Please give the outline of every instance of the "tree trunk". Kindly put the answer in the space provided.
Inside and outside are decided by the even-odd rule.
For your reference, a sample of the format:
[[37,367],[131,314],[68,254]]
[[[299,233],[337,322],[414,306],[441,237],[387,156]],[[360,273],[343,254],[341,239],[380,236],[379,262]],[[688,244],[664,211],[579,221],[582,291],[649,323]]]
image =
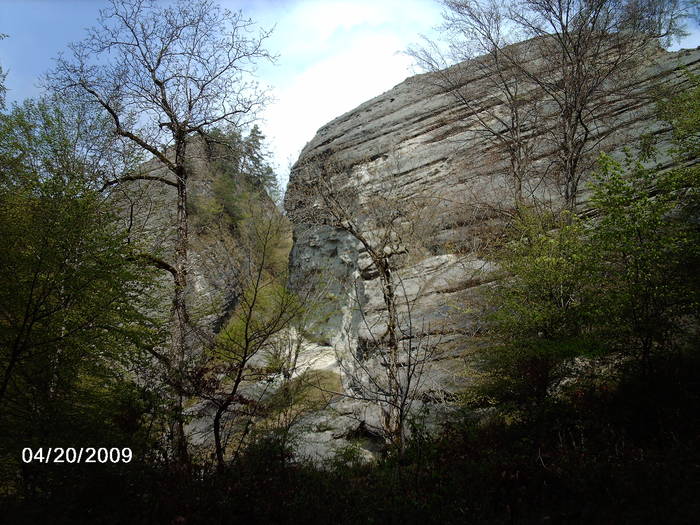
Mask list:
[[227,407],[224,405],[217,408],[213,423],[213,428],[215,444],[215,450],[217,462],[217,468],[219,471],[223,471],[224,465],[224,454],[221,436],[221,419]]
[[399,375],[399,349],[397,333],[398,327],[398,316],[396,308],[395,292],[393,284],[393,278],[388,263],[385,259],[380,259],[374,263],[378,267],[382,283],[383,299],[388,312],[387,327],[388,367],[389,393],[393,401],[387,408],[384,419],[385,430],[390,437],[393,444],[401,448],[402,434],[402,420],[399,407],[395,406],[395,402],[400,402],[401,396],[401,387]]
[[184,429],[184,400],[187,348],[188,343],[187,338],[189,319],[187,310],[186,299],[188,264],[188,227],[187,204],[187,173],[185,165],[186,139],[185,135],[176,135],[175,140],[176,144],[175,171],[177,190],[177,206],[175,256],[174,264],[175,272],[175,286],[173,298],[171,323],[172,345],[176,392],[175,407],[175,419],[173,433],[173,448],[176,455],[176,462],[181,466],[189,465],[189,458],[186,435]]

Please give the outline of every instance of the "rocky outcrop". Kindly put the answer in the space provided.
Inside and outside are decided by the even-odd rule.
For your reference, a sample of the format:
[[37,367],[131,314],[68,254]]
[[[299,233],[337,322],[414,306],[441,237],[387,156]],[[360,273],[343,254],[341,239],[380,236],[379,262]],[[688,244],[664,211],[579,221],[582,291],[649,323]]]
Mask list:
[[[395,264],[402,286],[403,301],[412,314],[412,337],[426,336],[437,337],[449,356],[434,367],[430,390],[453,390],[469,380],[463,357],[466,350],[480,343],[478,316],[474,316],[485,286],[493,279],[493,269],[484,254],[489,239],[498,228],[499,211],[512,196],[505,178],[507,155],[479,130],[478,122],[470,108],[485,108],[481,118],[488,119],[499,111],[498,98],[493,96],[489,79],[475,73],[463,77],[459,87],[471,102],[467,108],[441,81],[437,73],[414,76],[322,127],[306,146],[292,170],[284,206],[294,225],[295,237],[290,261],[292,285],[314,279],[328,291],[327,316],[317,335],[327,349],[332,348],[340,355],[359,351],[364,341],[377,334],[370,333],[382,314],[383,304],[379,282],[364,248],[347,232],[308,219],[320,201],[307,191],[325,181],[335,191],[352,194],[359,222],[375,196],[391,193],[395,203],[414,203],[413,225],[423,226],[418,249],[396,254]],[[629,96],[611,102],[593,135],[600,139],[599,151],[619,152],[644,133],[654,137],[661,151],[668,146],[667,130],[654,116],[654,104],[645,95],[659,83],[671,88],[685,81],[681,68],[699,69],[700,50],[685,50],[674,53],[656,50],[628,83]],[[552,203],[561,199],[555,181],[531,180],[531,191]],[[536,163],[544,167],[555,152],[546,140],[538,146]],[[580,200],[585,208],[585,190]],[[552,118],[553,107],[545,107]],[[415,207],[421,199],[426,204]]]
[[[188,146],[188,160],[190,171],[188,186],[189,247],[188,260],[188,288],[186,292],[189,314],[194,324],[209,335],[217,331],[235,306],[241,290],[240,262],[249,256],[249,247],[240,244],[236,230],[222,225],[218,219],[223,213],[215,199],[217,179],[221,179],[224,163],[220,154],[206,147],[197,139]],[[175,187],[156,181],[138,180],[113,186],[110,198],[117,206],[128,230],[131,241],[139,244],[141,251],[171,264],[173,259],[176,230],[177,196]],[[239,176],[240,181],[232,179],[225,184],[221,184],[232,199],[245,192],[254,203],[249,206],[276,212],[275,205],[263,191],[251,191],[250,183]],[[161,277],[161,299],[156,311],[169,315],[174,285],[170,274],[163,271]],[[156,159],[138,166],[139,174],[173,180],[173,174]]]

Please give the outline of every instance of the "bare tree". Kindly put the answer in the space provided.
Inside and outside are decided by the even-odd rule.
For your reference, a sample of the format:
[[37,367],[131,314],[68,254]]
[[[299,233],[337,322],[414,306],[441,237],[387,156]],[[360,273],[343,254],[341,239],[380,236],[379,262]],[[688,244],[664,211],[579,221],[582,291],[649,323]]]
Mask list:
[[[485,127],[494,139],[504,145],[511,158],[511,173],[517,185],[523,176],[523,170],[532,166],[533,149],[527,146],[535,131],[525,132],[533,116],[554,153],[553,173],[568,207],[575,207],[581,178],[590,168],[600,144],[614,131],[614,126],[605,126],[612,106],[634,93],[636,67],[653,52],[658,42],[682,33],[682,19],[689,5],[681,0],[515,0],[500,3],[495,0],[442,0],[446,9],[443,29],[448,37],[453,58],[466,59],[481,54],[487,55],[460,66],[470,68],[488,68],[507,117],[501,119],[487,111],[483,112],[495,123]],[[442,65],[436,44],[412,53],[428,70],[440,70]],[[548,108],[546,122],[540,111],[531,109],[543,104]],[[527,49],[513,44],[530,38]],[[468,105],[468,95],[459,98]],[[476,115],[483,125],[485,119]]]
[[[7,74],[7,72],[3,70],[2,66],[0,66],[0,110],[5,109],[5,97],[7,89],[4,85]],[[0,41],[6,38],[9,36],[0,32]]]
[[292,376],[291,363],[268,359],[269,355],[275,352],[278,341],[302,314],[306,305],[304,298],[288,290],[284,284],[286,259],[279,251],[284,238],[288,237],[288,223],[270,203],[267,210],[258,207],[239,228],[241,232],[240,247],[250,255],[242,260],[239,273],[242,289],[237,306],[227,324],[218,335],[212,346],[203,354],[192,384],[192,394],[208,401],[214,407],[213,430],[216,459],[220,469],[224,467],[232,429],[237,426],[239,438],[239,449],[253,425],[254,419],[265,414],[264,398],[274,390],[272,383],[278,376]]
[[[411,48],[408,52],[421,68],[433,74],[424,78],[439,89],[450,93],[465,111],[464,123],[472,136],[494,144],[507,158],[505,177],[509,183],[509,190],[513,198],[501,212],[508,214],[512,205],[519,207],[532,196],[546,173],[535,168],[534,159],[542,142],[542,101],[540,95],[526,77],[510,65],[499,49],[508,45],[504,20],[494,11],[477,12],[476,6],[471,6],[470,17],[463,20],[447,13],[444,28],[449,47],[443,50],[437,42],[426,39],[424,45]],[[524,61],[524,50],[511,49],[511,53],[521,55],[520,61]],[[480,91],[475,90],[475,84],[482,86]],[[501,159],[494,159],[497,165]]]
[[330,226],[346,232],[360,244],[370,261],[371,267],[363,271],[376,275],[385,312],[376,317],[365,311],[360,291],[355,286],[354,293],[362,323],[368,336],[360,340],[357,348],[347,352],[338,351],[338,361],[349,382],[345,396],[375,404],[382,411],[381,432],[402,453],[406,435],[406,423],[423,384],[427,368],[438,354],[438,343],[430,337],[430,327],[420,326],[411,313],[417,297],[411,297],[405,288],[398,267],[410,255],[425,254],[417,238],[431,238],[424,229],[435,225],[428,212],[430,199],[414,195],[401,195],[399,181],[394,177],[400,170],[385,166],[393,173],[374,174],[373,179],[383,181],[360,198],[354,185],[342,185],[342,177],[352,181],[343,168],[329,158],[319,164],[312,162],[302,168],[306,173],[299,191],[306,196],[306,205],[303,210],[296,210],[297,218],[305,223]]
[[166,170],[162,175],[137,170],[104,180],[104,189],[126,182],[138,180],[154,181],[176,190],[177,207],[174,244],[171,256],[164,259],[151,257],[152,263],[171,274],[174,285],[171,313],[171,340],[169,352],[157,356],[168,368],[168,379],[175,391],[173,434],[173,448],[180,464],[189,461],[183,420],[184,368],[193,333],[186,300],[189,264],[188,217],[188,147],[192,134],[204,135],[215,126],[226,124],[239,125],[242,117],[254,111],[265,99],[249,80],[256,60],[272,58],[262,45],[269,33],[254,31],[252,22],[241,15],[224,10],[211,0],[178,1],[172,6],[163,5],[155,0],[111,0],[108,7],[100,11],[98,26],[89,30],[85,40],[70,45],[68,56],[59,56],[55,70],[49,76],[49,83],[60,93],[78,93],[110,116],[115,134],[132,142],[146,155],[151,154]]

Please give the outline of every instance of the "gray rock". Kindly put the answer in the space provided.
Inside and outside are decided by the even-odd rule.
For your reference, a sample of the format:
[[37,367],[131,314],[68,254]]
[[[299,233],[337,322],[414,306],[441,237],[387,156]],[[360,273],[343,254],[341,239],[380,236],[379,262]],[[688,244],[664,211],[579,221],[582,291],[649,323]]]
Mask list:
[[[292,170],[284,205],[296,231],[290,266],[293,287],[317,277],[317,286],[328,287],[327,320],[319,326],[316,336],[342,356],[355,351],[361,341],[382,336],[384,309],[379,282],[370,260],[357,241],[343,231],[308,221],[319,200],[309,196],[307,189],[326,179],[334,191],[352,194],[358,221],[362,222],[366,205],[373,197],[393,190],[397,203],[415,203],[419,199],[430,199],[422,221],[432,227],[423,236],[424,246],[408,258],[397,253],[396,266],[403,288],[402,322],[406,323],[409,307],[411,312],[411,337],[436,336],[448,357],[435,365],[426,381],[426,392],[454,391],[470,381],[464,351],[481,344],[478,310],[483,291],[495,277],[493,266],[483,260],[482,251],[490,236],[500,226],[497,212],[512,197],[505,176],[506,156],[485,135],[475,130],[475,120],[448,90],[440,87],[436,74],[416,75],[323,126],[306,146]],[[654,118],[654,103],[642,98],[656,82],[672,87],[685,81],[680,68],[699,69],[700,50],[686,50],[674,53],[657,50],[635,78],[630,78],[630,97],[612,103],[601,126],[592,132],[601,138],[600,150],[620,156],[622,147],[632,144],[643,132],[653,134],[661,152],[669,150],[668,130]],[[474,104],[497,111],[488,80],[474,75],[465,78],[463,88]],[[524,181],[537,186],[536,195],[553,203],[561,202],[561,194],[553,181]],[[551,144],[540,145],[541,165],[554,155]],[[582,182],[579,199],[583,211],[587,195]]]

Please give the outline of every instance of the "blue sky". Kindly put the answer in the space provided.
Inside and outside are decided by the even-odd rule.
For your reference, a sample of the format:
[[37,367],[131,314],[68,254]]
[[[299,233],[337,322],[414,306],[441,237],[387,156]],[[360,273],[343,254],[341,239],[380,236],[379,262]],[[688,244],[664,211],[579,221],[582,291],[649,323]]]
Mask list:
[[[289,165],[295,161],[301,149],[314,135],[317,129],[334,118],[396,85],[414,72],[411,60],[401,52],[420,39],[420,34],[431,35],[434,27],[440,23],[440,5],[434,0],[220,0],[222,5],[232,10],[240,9],[263,27],[276,27],[268,43],[269,50],[280,56],[277,65],[263,65],[259,71],[260,83],[268,86],[275,100],[262,114],[261,128],[268,137],[274,160],[284,184]],[[0,0],[0,32],[11,36],[0,42],[0,63],[7,72],[8,101],[18,101],[41,94],[37,84],[39,77],[52,66],[52,59],[70,42],[82,39],[85,28],[93,25],[105,0]],[[678,47],[695,47],[700,45],[700,30],[693,28],[692,35]]]

